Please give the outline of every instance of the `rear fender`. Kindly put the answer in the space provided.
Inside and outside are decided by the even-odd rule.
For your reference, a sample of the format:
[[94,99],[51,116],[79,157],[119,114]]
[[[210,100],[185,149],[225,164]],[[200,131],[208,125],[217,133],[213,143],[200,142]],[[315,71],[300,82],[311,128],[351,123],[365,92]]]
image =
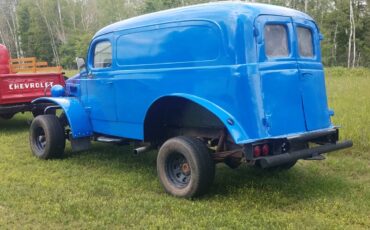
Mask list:
[[168,96],[173,96],[185,98],[196,103],[210,111],[212,113],[219,118],[219,119],[224,125],[233,139],[236,144],[240,143],[248,139],[249,139],[248,136],[245,131],[236,119],[228,112],[219,106],[203,98],[198,97],[193,95],[185,94],[173,94]]
[[63,110],[68,120],[71,131],[72,136],[74,139],[79,138],[88,137],[92,135],[93,133],[92,125],[91,125],[89,117],[80,101],[75,98],[67,97],[60,97],[56,98],[52,97],[43,97],[41,98],[35,99],[32,103],[50,102],[60,106]]

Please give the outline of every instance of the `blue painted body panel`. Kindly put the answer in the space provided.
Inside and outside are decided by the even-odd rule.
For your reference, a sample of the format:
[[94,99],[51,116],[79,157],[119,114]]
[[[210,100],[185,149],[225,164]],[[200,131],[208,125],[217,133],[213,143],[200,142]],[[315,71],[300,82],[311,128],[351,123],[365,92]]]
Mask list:
[[[159,12],[137,17],[112,24],[98,31],[93,38],[87,56],[87,70],[67,81],[66,92],[71,97],[51,100],[69,100],[80,104],[78,114],[84,109],[88,111],[84,113],[85,125],[94,132],[109,135],[144,140],[144,120],[148,110],[154,102],[165,96],[182,97],[201,105],[217,116],[225,125],[236,143],[241,144],[261,139],[286,136],[315,131],[332,127],[327,104],[323,68],[321,63],[320,36],[318,29],[312,18],[301,12],[271,5],[224,2],[199,5]],[[284,24],[288,28],[289,46],[289,56],[284,58],[270,58],[265,53],[263,28],[266,23]],[[305,26],[313,32],[314,58],[301,58],[298,53],[296,26]],[[93,68],[95,46],[102,41],[109,41],[112,45],[112,64],[106,68]],[[78,123],[74,119],[82,120],[72,112],[67,114],[71,123]],[[235,122],[230,126],[227,119],[231,119]]]
[[60,106],[64,111],[68,119],[69,124],[71,129],[73,139],[74,138],[88,137],[93,134],[93,130],[90,122],[88,114],[85,109],[77,98],[67,97],[44,97],[36,99],[31,103],[46,102],[51,102]]

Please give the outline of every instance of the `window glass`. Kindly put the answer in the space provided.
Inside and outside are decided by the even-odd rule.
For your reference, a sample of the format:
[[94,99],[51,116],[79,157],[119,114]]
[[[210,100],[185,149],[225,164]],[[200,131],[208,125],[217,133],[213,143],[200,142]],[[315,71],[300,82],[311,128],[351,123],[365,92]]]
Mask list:
[[94,68],[106,68],[111,67],[112,63],[112,50],[111,43],[108,41],[104,41],[99,43],[95,46],[94,57]]
[[299,48],[299,55],[302,57],[312,57],[314,56],[313,43],[312,33],[310,29],[302,27],[297,27],[298,38]]
[[265,43],[265,51],[267,56],[270,57],[285,57],[289,56],[288,36],[287,29],[284,25],[272,24],[268,25],[266,25],[264,29]]
[[195,62],[212,60],[216,59],[219,55],[221,44],[221,37],[219,31],[213,28],[214,27],[193,25],[191,26],[183,26],[164,28],[133,33],[120,36],[117,41],[117,59],[118,65],[137,65],[160,64]]

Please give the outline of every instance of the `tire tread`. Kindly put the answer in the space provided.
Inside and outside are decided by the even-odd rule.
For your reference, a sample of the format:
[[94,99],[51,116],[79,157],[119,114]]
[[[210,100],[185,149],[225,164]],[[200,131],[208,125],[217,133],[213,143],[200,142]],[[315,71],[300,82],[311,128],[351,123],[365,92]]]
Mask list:
[[[158,156],[157,163],[157,169],[160,179],[162,185],[168,193],[177,196],[188,198],[200,196],[206,193],[213,182],[215,174],[215,164],[210,156],[209,151],[205,144],[200,140],[196,138],[187,136],[180,136],[169,139],[165,142],[160,149]],[[171,188],[171,185],[161,179],[167,175],[161,175],[165,172],[159,167],[166,167],[160,163],[165,160],[159,161],[163,155],[166,155],[168,150],[172,149],[177,146],[179,148],[184,147],[193,156],[191,156],[199,167],[199,174],[193,185],[195,189],[192,189],[186,194],[179,195],[176,191],[176,189]]]
[[[41,115],[36,117],[33,121],[31,125],[30,132],[30,142],[32,151],[34,155],[42,159],[48,159],[59,158],[63,155],[65,147],[65,138],[64,129],[60,123],[58,117],[54,115]],[[34,139],[33,134],[34,136],[34,129],[40,128],[39,127],[43,128],[46,137],[49,142],[46,146],[43,152],[40,152],[37,147],[35,147]]]

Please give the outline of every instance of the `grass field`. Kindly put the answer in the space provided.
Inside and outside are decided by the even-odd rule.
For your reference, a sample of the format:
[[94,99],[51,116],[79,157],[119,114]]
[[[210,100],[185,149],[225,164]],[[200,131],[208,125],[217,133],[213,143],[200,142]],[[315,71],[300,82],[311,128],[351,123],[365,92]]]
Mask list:
[[67,148],[67,157],[61,160],[40,161],[31,155],[28,143],[28,121],[31,115],[19,115],[11,121],[0,121],[0,229],[51,229],[71,228],[86,229],[105,228],[109,229],[136,228],[177,228],[274,229],[370,229],[370,71],[365,69],[348,70],[341,68],[327,69],[327,87],[330,107],[337,112],[333,123],[342,125],[342,138],[353,139],[354,148],[328,155],[327,160],[316,162],[301,161],[290,171],[274,174],[243,167],[233,170],[218,164],[215,182],[209,194],[199,199],[191,200],[178,199],[165,194],[157,181],[155,164],[156,156],[155,151],[138,157],[131,156],[131,148],[94,143],[91,151],[71,155],[70,147]]

